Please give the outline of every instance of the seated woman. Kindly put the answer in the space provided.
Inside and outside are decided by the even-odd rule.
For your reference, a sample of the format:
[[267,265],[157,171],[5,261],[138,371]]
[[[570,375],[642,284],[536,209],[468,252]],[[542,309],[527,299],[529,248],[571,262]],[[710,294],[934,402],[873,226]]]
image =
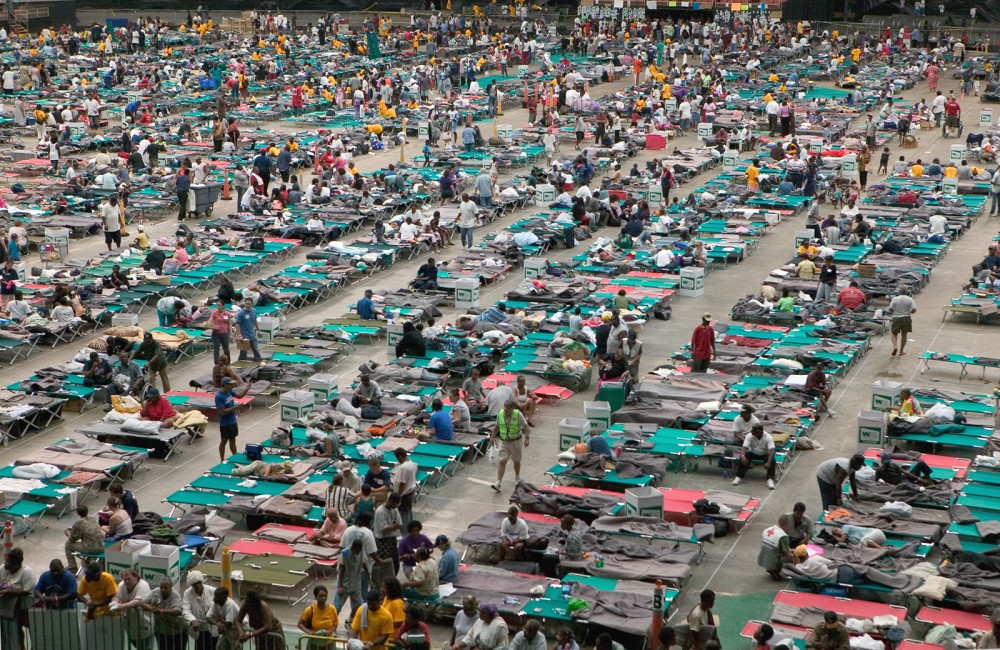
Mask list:
[[407,650],[411,648],[430,649],[431,641],[428,627],[423,621],[423,614],[417,607],[411,606],[406,609],[405,620],[397,629],[394,636],[394,645]]
[[150,388],[146,393],[142,408],[140,411],[140,418],[144,420],[157,421],[161,422],[161,426],[165,428],[171,428],[177,417],[177,414],[170,402],[160,394],[159,390],[155,388]]
[[615,352],[613,357],[603,359],[600,364],[599,375],[602,383],[607,381],[627,383],[630,379],[627,360],[624,356],[623,351],[620,349]]
[[175,249],[172,258],[179,266],[181,268],[186,267],[190,261],[190,257],[185,247],[183,240],[177,240],[175,244]]
[[415,551],[416,563],[408,579],[403,584],[405,597],[412,600],[434,600],[439,598],[439,581],[437,564],[435,560],[430,557],[429,549],[421,547]]
[[131,537],[133,533],[132,520],[122,506],[121,500],[116,497],[112,496],[107,500],[105,509],[98,514],[99,521],[106,522],[100,526],[106,538],[110,540],[118,540]]
[[424,338],[411,321],[406,321],[403,326],[403,335],[397,343],[395,347],[395,353],[397,357],[409,356],[422,357],[426,356],[426,346]]

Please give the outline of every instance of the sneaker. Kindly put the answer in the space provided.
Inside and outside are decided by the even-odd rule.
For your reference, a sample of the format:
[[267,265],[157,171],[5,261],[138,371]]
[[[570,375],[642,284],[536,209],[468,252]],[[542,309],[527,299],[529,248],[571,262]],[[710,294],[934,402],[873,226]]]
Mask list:
[[832,418],[832,417],[836,416],[837,412],[833,410],[829,409],[827,411],[827,415]]
[[775,483],[773,479],[767,479],[767,487],[772,490],[775,489]]
[[515,482],[516,484],[520,484],[522,481],[521,477],[520,476],[516,476],[515,478]]
[[501,484],[498,480],[497,482],[494,482],[491,486],[494,491],[499,492],[501,491]]
[[742,478],[736,477],[738,478],[734,478],[731,484],[731,485],[736,486],[740,485],[742,482]]

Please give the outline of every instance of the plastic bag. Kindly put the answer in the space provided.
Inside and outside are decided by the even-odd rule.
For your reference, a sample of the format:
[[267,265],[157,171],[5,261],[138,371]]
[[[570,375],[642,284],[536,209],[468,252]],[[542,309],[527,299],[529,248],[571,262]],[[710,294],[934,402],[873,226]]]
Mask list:
[[499,465],[499,446],[494,443],[488,447],[486,455],[488,461],[490,465],[495,466]]

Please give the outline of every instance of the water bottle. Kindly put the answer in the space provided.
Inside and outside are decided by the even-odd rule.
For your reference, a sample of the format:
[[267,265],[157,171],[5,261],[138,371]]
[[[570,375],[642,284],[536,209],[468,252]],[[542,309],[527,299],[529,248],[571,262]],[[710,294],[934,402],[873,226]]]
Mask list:
[[563,597],[568,598],[570,595],[572,587],[570,583],[562,583],[561,588]]

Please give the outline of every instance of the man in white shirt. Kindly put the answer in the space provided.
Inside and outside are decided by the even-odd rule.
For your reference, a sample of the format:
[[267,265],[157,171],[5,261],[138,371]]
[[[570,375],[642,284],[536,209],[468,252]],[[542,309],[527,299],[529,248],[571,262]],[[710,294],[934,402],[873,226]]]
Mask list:
[[767,103],[765,110],[768,120],[769,133],[772,137],[776,132],[778,120],[779,106],[777,102],[773,99]]
[[654,257],[654,263],[657,268],[662,269],[667,267],[674,259],[674,255],[667,245],[661,247]]
[[12,94],[16,89],[16,80],[18,75],[16,71],[7,68],[0,77],[2,77],[2,83],[5,94]]
[[745,404],[741,409],[740,413],[735,419],[733,423],[733,435],[735,440],[741,444],[754,427],[761,424],[758,418],[753,415],[754,410],[751,405]]
[[474,228],[476,224],[476,216],[478,209],[476,204],[467,193],[462,195],[462,200],[459,206],[459,213],[458,224],[460,231],[461,246],[466,250],[472,250],[474,241]]
[[205,585],[205,576],[199,571],[193,570],[188,573],[186,581],[187,587],[182,596],[182,616],[187,623],[195,639],[195,646],[200,648],[207,647],[214,647],[212,634],[208,621],[208,617],[213,605],[215,588]]
[[320,231],[324,230],[324,224],[322,220],[314,216],[309,219],[306,225],[306,228],[311,231]]
[[511,506],[508,510],[508,516],[502,521],[501,526],[498,552],[500,561],[505,561],[508,557],[514,561],[522,554],[526,541],[531,534],[526,521],[518,516],[520,510],[515,506]]
[[736,476],[732,482],[734,486],[739,485],[753,462],[763,462],[767,475],[767,484],[769,489],[775,489],[775,446],[772,436],[764,431],[763,425],[759,423],[753,426],[750,435],[745,437],[741,449],[741,457]]
[[856,206],[854,201],[849,201],[848,205],[844,207],[841,211],[841,215],[847,219],[852,221],[859,213],[860,215],[860,210]]
[[940,214],[935,214],[930,217],[928,221],[929,225],[929,233],[932,235],[946,235],[948,221],[947,218]]
[[680,120],[680,129],[683,136],[691,127],[692,108],[690,103],[686,98],[679,104],[678,108]]
[[408,452],[401,446],[394,451],[397,465],[393,472],[393,489],[400,497],[399,513],[403,523],[404,528],[408,527],[413,518],[412,514],[413,502],[417,489],[416,478],[418,467],[416,463],[408,458]]
[[399,228],[399,237],[401,241],[411,241],[415,239],[419,236],[419,227],[414,224],[408,217]]

